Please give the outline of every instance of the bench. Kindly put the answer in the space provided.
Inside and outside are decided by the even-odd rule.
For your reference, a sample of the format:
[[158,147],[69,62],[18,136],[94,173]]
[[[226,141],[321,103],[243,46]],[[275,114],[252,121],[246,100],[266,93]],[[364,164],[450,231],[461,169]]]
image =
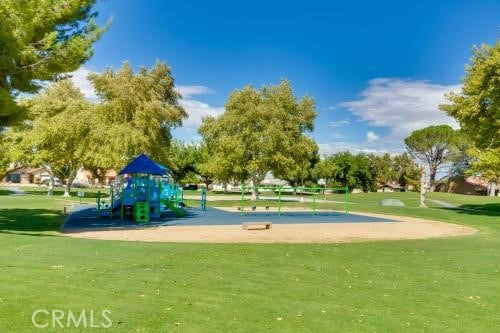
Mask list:
[[249,226],[265,226],[265,229],[271,229],[272,227],[272,223],[270,222],[246,222],[242,223],[242,228],[245,230],[249,230]]

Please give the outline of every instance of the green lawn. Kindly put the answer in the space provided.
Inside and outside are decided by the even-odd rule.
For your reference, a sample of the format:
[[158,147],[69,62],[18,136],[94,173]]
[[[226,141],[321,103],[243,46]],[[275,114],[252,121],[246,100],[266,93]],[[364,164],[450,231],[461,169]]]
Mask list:
[[12,192],[8,190],[4,189],[0,189],[0,196],[4,196],[12,194]]
[[[418,195],[413,193],[378,193],[353,195],[351,209],[358,211],[367,211],[425,217],[473,226],[481,229],[477,235],[457,238],[341,244],[174,244],[104,241],[66,238],[57,234],[62,220],[61,209],[69,203],[60,197],[49,198],[35,193],[21,197],[1,196],[0,204],[0,332],[41,332],[53,330],[35,329],[30,320],[35,309],[59,309],[79,313],[83,310],[99,313],[105,309],[111,310],[112,327],[105,332],[224,332],[228,331],[251,332],[331,331],[378,332],[495,332],[500,326],[500,219],[499,198],[493,198],[431,194],[430,198],[460,205],[475,205],[475,210],[443,209],[434,204],[428,209],[418,209]],[[405,202],[406,207],[382,207],[377,203],[384,198],[397,198]],[[215,201],[210,205],[237,205],[237,201],[231,202]],[[73,332],[85,330],[67,328],[60,331]]]

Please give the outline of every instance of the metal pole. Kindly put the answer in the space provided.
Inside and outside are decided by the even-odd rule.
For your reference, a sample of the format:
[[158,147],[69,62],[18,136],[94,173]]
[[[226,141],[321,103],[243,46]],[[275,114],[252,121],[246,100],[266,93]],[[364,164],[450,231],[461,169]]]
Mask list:
[[345,188],[346,193],[345,196],[345,214],[348,214],[349,204],[349,190],[347,185]]
[[120,220],[123,221],[124,217],[124,198],[125,200],[124,195],[124,184],[122,184],[121,187],[121,207]]
[[113,219],[113,215],[114,199],[114,195],[113,186],[111,183],[110,188],[111,203],[110,210],[110,218]]
[[313,188],[313,199],[312,203],[313,209],[313,215],[316,215],[316,190],[317,189]]
[[244,215],[244,200],[245,186],[243,183],[242,188],[241,203],[241,215]]
[[99,221],[100,215],[100,196],[101,192],[99,190],[97,193],[97,197],[96,201],[97,205],[97,218]]
[[281,188],[283,187],[279,186],[278,191],[278,216],[281,216]]

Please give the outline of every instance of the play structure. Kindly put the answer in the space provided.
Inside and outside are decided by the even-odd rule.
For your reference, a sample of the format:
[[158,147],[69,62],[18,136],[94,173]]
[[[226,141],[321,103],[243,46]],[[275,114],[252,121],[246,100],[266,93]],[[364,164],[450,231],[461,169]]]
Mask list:
[[168,168],[152,160],[143,153],[137,157],[129,164],[119,171],[117,179],[110,186],[110,202],[108,203],[102,199],[99,192],[97,196],[97,217],[124,220],[132,220],[138,223],[146,223],[152,220],[160,219],[161,216],[170,212],[174,214],[178,217],[184,217],[184,212],[181,208],[183,205],[183,193],[178,184],[173,181]]
[[[335,203],[335,205],[343,204],[342,210],[344,210],[347,215],[349,210],[349,189],[347,186],[338,188],[300,187],[286,187],[280,186],[276,187],[256,186],[247,186],[243,185],[241,188],[241,205],[239,208],[241,215],[245,215],[250,209],[255,210],[257,206],[246,207],[246,197],[252,192],[264,193],[271,192],[272,196],[264,196],[260,200],[277,203],[277,212],[278,216],[282,215],[282,203],[292,201],[303,201],[305,196],[308,198],[304,201],[310,203],[312,215],[317,215],[317,203]],[[326,192],[340,194],[343,201],[332,202],[321,198],[322,197],[326,198]],[[268,205],[265,209],[269,209]]]

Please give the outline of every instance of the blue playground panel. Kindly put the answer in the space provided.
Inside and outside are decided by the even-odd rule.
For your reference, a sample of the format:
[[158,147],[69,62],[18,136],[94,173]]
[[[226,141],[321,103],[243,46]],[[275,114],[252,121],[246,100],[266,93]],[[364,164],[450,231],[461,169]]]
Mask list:
[[102,228],[118,228],[170,226],[185,226],[238,225],[245,222],[271,222],[274,224],[293,224],[316,223],[357,223],[372,222],[376,223],[385,222],[399,222],[395,220],[373,217],[355,214],[348,214],[337,212],[318,212],[315,216],[310,212],[285,212],[280,216],[275,212],[245,212],[245,216],[238,212],[228,212],[214,208],[208,208],[204,211],[199,208],[188,208],[184,209],[186,217],[180,218],[169,212],[158,221],[153,221],[149,223],[138,224],[133,221],[114,219],[97,219],[97,213],[95,208],[82,206],[78,209],[74,209],[61,228],[61,230],[65,231],[73,229]]

